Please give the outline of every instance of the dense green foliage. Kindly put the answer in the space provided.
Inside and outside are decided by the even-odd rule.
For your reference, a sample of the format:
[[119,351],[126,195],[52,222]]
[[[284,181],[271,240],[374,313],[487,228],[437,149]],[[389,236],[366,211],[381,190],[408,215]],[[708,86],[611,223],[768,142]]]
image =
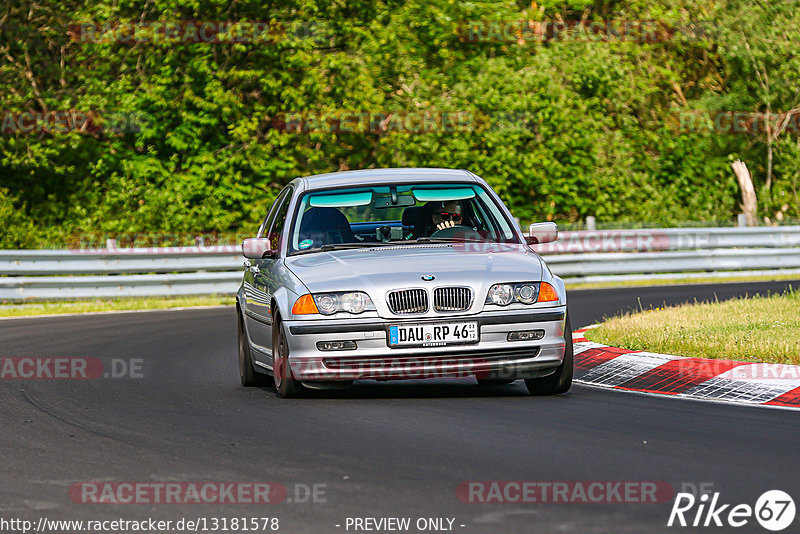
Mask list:
[[[665,224],[681,221],[730,219],[738,210],[738,187],[729,163],[739,157],[749,164],[758,190],[761,216],[800,217],[800,137],[789,122],[784,132],[757,135],[722,133],[711,128],[682,131],[680,113],[692,110],[782,113],[800,107],[800,0],[754,3],[737,0],[548,0],[530,5],[511,1],[401,0],[328,1],[182,0],[29,0],[7,3],[0,13],[0,110],[7,112],[97,111],[107,126],[82,132],[1,132],[0,144],[0,247],[58,245],[81,233],[247,233],[256,227],[281,186],[296,176],[346,169],[397,166],[465,167],[488,179],[522,220],[577,221],[594,214],[601,221],[649,221]],[[295,132],[276,127],[283,112],[469,112],[493,118],[493,125],[457,131]],[[265,21],[277,29],[269,42],[223,42],[83,40],[70,37],[70,25],[91,22],[99,24],[138,21]],[[650,42],[639,39],[580,39],[472,41],[464,36],[469,22],[523,20],[651,20],[679,31]],[[107,127],[112,115],[129,118],[139,126],[117,132]]]

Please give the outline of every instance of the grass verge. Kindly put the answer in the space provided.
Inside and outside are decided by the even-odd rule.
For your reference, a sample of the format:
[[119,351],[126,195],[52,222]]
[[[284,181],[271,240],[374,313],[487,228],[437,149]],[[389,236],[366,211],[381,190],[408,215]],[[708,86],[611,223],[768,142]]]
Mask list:
[[214,295],[208,296],[164,297],[77,300],[66,302],[48,302],[13,304],[7,303],[0,304],[0,317],[15,317],[47,315],[136,310],[163,309],[204,306],[229,305],[234,304],[234,297],[230,295]]
[[621,315],[607,320],[598,327],[587,332],[587,339],[608,345],[630,349],[692,357],[775,363],[800,364],[800,290],[776,295],[756,296],[720,302],[687,304]]

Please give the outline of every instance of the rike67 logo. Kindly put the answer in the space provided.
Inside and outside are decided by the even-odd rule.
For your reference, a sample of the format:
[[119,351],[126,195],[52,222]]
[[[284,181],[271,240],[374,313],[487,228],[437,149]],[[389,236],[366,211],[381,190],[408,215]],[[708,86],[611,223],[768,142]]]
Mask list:
[[710,495],[706,493],[697,497],[691,493],[677,493],[668,521],[666,526],[719,527],[727,526],[738,528],[752,523],[753,518],[764,528],[771,531],[782,531],[791,525],[795,519],[796,509],[792,497],[782,490],[771,490],[762,494],[757,500],[754,507],[747,504],[721,504],[720,499],[720,493],[716,492]]

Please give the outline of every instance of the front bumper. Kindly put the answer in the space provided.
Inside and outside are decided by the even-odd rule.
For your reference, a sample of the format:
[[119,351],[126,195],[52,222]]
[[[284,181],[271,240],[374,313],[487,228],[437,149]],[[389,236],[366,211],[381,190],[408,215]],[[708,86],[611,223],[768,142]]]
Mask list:
[[[326,381],[368,379],[388,380],[471,376],[512,379],[545,376],[553,372],[562,363],[565,345],[565,324],[566,306],[523,311],[484,313],[466,316],[444,316],[435,318],[394,320],[380,319],[338,319],[314,321],[286,321],[289,350],[289,363],[295,379],[302,381]],[[389,325],[477,321],[480,333],[478,343],[429,347],[409,347],[395,348],[387,346]],[[324,352],[316,348],[319,341],[355,341],[358,349]],[[509,332],[540,330],[544,332],[541,339],[528,341],[507,341]]]

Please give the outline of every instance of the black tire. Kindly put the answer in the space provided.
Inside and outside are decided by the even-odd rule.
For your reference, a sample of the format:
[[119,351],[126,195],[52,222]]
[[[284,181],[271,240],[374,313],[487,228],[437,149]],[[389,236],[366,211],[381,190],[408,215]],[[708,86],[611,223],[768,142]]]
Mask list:
[[289,350],[283,325],[280,317],[276,315],[273,324],[273,348],[273,373],[274,385],[279,396],[283,398],[292,398],[299,397],[302,393],[304,388],[299,382],[294,379],[288,361]]
[[571,387],[573,376],[573,352],[572,331],[568,315],[565,321],[565,351],[563,361],[554,374],[541,378],[526,379],[525,384],[530,394],[538,396],[559,394],[567,392]]
[[484,386],[492,386],[505,385],[510,384],[516,380],[514,379],[485,379],[477,378],[478,384]]
[[239,372],[242,385],[246,387],[264,386],[271,385],[270,377],[264,374],[256,372],[254,368],[251,351],[244,328],[243,319],[238,313],[238,348]]

